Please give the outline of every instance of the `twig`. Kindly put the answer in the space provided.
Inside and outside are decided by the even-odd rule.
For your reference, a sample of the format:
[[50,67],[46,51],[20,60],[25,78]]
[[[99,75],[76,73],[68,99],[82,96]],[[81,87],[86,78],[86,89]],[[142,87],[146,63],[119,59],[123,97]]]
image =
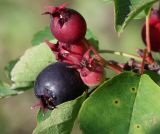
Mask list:
[[140,74],[142,75],[144,72],[144,67],[146,56],[147,52],[147,48],[146,50],[145,48],[143,58],[141,65]]
[[147,52],[150,53],[151,53],[151,49],[150,36],[150,32],[149,23],[150,13],[150,11],[146,17],[146,38]]
[[107,67],[112,70],[118,74],[122,73],[123,70],[119,65],[115,64],[111,63],[113,62],[107,62],[106,67]]
[[139,61],[142,61],[142,58],[136,55],[126,53],[118,51],[108,50],[100,50],[97,52],[102,53],[108,53],[116,55],[125,56],[123,57],[131,58],[135,59]]

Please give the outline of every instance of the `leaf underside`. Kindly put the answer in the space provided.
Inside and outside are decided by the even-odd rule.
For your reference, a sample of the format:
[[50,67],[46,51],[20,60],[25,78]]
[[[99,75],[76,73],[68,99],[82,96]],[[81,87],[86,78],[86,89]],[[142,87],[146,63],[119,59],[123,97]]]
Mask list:
[[[114,0],[115,10],[115,25],[116,31],[120,33],[120,31],[121,33],[124,29],[132,19],[136,17],[137,15],[150,7],[156,2],[159,0]],[[147,12],[146,13],[147,15]]]
[[40,112],[38,117],[40,122],[39,123],[33,132],[33,134],[66,134],[70,134],[75,120],[78,114],[79,110],[81,106],[81,105],[85,99],[86,98],[86,94],[85,94],[80,97],[74,100],[66,102],[58,106],[51,112],[49,117],[48,118],[43,120],[41,116],[40,118],[40,114],[42,117],[42,115]]
[[0,99],[6,97],[16,95],[20,93],[20,92],[10,89],[10,86],[5,83],[4,83],[0,81]]
[[55,61],[55,58],[52,52],[49,47],[44,43],[39,44],[41,45],[35,46],[26,50],[24,54],[16,64],[12,70],[11,73],[11,80],[16,83],[20,83],[31,82],[35,81],[36,78],[39,73],[47,66]]

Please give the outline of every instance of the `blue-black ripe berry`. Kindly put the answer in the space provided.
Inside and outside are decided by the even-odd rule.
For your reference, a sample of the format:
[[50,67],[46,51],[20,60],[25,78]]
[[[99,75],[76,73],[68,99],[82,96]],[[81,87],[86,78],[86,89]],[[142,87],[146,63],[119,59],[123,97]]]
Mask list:
[[35,82],[34,91],[35,91],[35,95],[40,99],[42,103],[44,108],[51,109],[51,110],[55,108],[54,107],[64,102],[75,99],[76,98],[82,94],[86,88],[86,87],[82,81],[78,72],[74,69],[69,67],[70,65],[66,63],[61,62],[57,62],[57,63],[52,64],[45,68],[38,76]]

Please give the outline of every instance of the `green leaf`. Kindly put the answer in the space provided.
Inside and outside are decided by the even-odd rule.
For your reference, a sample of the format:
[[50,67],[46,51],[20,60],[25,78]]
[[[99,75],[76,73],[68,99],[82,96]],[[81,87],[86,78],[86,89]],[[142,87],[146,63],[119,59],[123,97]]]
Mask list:
[[39,124],[48,118],[51,114],[51,110],[49,110],[46,112],[44,112],[42,108],[41,108],[38,113],[37,116],[37,123]]
[[0,82],[0,99],[6,97],[16,95],[21,93],[23,92],[19,92],[15,90],[12,90],[8,84],[4,83],[1,81]]
[[158,85],[160,85],[160,75],[153,71],[148,70],[144,72],[145,74],[149,75],[152,80]]
[[40,45],[32,47],[32,48],[26,50],[24,54],[16,64],[12,70],[11,73],[11,80],[16,83],[24,83],[33,82],[36,78],[39,73],[47,66],[55,61],[55,59],[54,55],[50,49],[45,43],[41,43]]
[[103,1],[108,3],[113,2],[113,0],[103,0]]
[[[16,82],[15,84],[14,82],[10,88],[13,90],[24,91],[32,88],[33,86],[33,82]],[[16,59],[11,61],[5,66],[5,70],[8,78],[11,79],[11,72],[15,65],[19,60],[20,59]]]
[[99,48],[99,42],[97,38],[92,32],[90,29],[87,29],[86,36],[85,36],[88,41],[98,50]]
[[5,71],[8,78],[11,79],[11,72],[13,68],[18,61],[20,59],[14,59],[16,60],[11,60],[5,67]]
[[33,88],[34,82],[15,82],[17,83],[13,83],[11,87],[11,89],[13,89],[19,91],[25,91],[30,89]]
[[154,3],[158,1],[159,0],[114,0],[115,8],[115,27],[117,32],[122,32],[129,22],[134,18],[140,13],[145,10],[147,11],[149,7],[151,7]]
[[50,27],[46,27],[44,30],[37,32],[34,36],[32,40],[32,44],[33,46],[38,45],[43,42],[44,42],[44,40],[48,39],[49,40],[53,40],[51,41],[56,42],[56,40],[53,36],[50,30]]
[[42,122],[39,124],[37,126],[33,132],[33,134],[53,134],[70,134],[72,129],[73,125],[78,113],[81,106],[81,105],[85,99],[86,98],[86,94],[85,94],[80,97],[74,100],[66,102],[62,104],[57,106],[57,108],[56,108],[52,111],[50,116]]
[[143,11],[139,13],[139,14],[134,17],[134,19],[138,19],[136,20],[141,19],[142,19],[146,17],[146,14],[144,10]]
[[[159,101],[160,95],[160,87],[152,81],[149,76],[145,74],[141,76],[135,75],[137,74],[125,72],[117,76],[101,85],[83,104],[79,115],[80,125],[82,130],[84,134],[98,134],[96,133],[105,134],[156,134],[160,133],[159,129],[157,131],[157,127],[159,128],[160,122],[160,105]],[[155,130],[158,133],[154,133]]]

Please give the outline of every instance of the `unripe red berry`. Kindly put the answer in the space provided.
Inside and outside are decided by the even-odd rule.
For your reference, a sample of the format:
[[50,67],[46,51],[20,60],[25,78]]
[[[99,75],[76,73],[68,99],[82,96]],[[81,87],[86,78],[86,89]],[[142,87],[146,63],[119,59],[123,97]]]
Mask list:
[[80,73],[81,78],[82,80],[87,86],[92,87],[98,86],[99,84],[103,82],[105,77],[104,68],[101,66],[97,66],[95,70],[93,71],[91,71],[87,68],[78,69],[78,70]]
[[[51,20],[50,25],[51,31],[55,38],[57,38],[58,41],[66,43],[74,43],[81,40],[85,36],[87,27],[86,25],[86,21],[85,20],[80,13],[72,9],[67,8],[63,7],[64,8],[58,7],[53,7],[53,11],[49,13],[51,17]],[[51,7],[49,7],[50,9],[51,11]]]
[[[152,9],[151,15],[149,21],[149,30],[150,38],[151,50],[157,52],[159,52],[160,50],[160,16],[159,11],[154,9],[153,11]],[[143,41],[145,44],[146,46],[146,25],[145,23],[142,29],[142,37]]]

